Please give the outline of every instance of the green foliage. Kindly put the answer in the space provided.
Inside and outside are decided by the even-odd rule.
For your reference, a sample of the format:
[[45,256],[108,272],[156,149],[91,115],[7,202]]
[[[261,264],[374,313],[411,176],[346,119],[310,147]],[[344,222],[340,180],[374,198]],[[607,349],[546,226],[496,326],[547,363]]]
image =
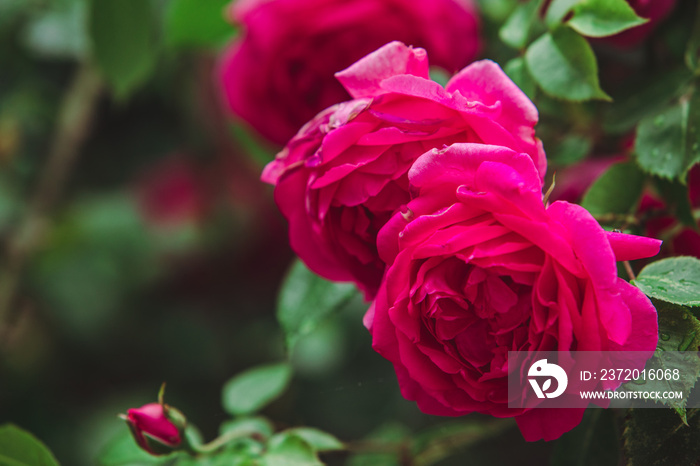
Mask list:
[[87,2],[80,0],[55,0],[46,5],[46,8],[34,15],[25,27],[23,35],[24,42],[36,55],[59,59],[84,59],[87,54],[89,41],[86,28],[87,20]]
[[261,460],[260,465],[263,466],[321,466],[323,465],[318,458],[314,449],[307,441],[298,436],[284,433],[280,433],[273,437],[270,441],[268,450]]
[[686,408],[688,400],[700,374],[700,360],[697,356],[697,352],[700,345],[700,322],[685,308],[667,303],[654,300],[659,316],[659,342],[655,353],[645,366],[646,371],[663,370],[678,371],[679,377],[677,381],[672,378],[639,379],[625,384],[618,390],[628,391],[665,392],[673,392],[682,391],[684,397],[680,399],[660,399],[655,401],[674,409],[685,423],[686,421]]
[[256,434],[264,438],[268,438],[274,433],[274,427],[269,420],[260,416],[255,417],[241,418],[227,421],[221,424],[220,429],[220,435],[233,435],[238,433],[248,435],[252,433]]
[[536,24],[538,11],[543,1],[537,0],[518,4],[508,19],[499,30],[499,36],[502,41],[509,46],[516,49],[522,49],[528,44],[533,26]]
[[59,466],[58,462],[49,449],[40,441],[30,433],[12,424],[5,424],[0,427],[0,465],[15,466]]
[[582,422],[570,432],[564,434],[555,444],[551,459],[550,466],[587,466],[591,465],[602,466],[618,466],[620,453],[618,431],[612,410],[596,408],[588,408],[585,413]]
[[520,57],[516,57],[505,64],[504,70],[506,73],[513,81],[531,100],[534,99],[537,88],[537,85],[527,68],[524,58]]
[[147,466],[161,464],[168,462],[171,458],[170,456],[157,457],[151,455],[140,448],[136,443],[128,429],[125,426],[122,431],[109,442],[100,453],[98,460],[100,466]]
[[625,423],[623,436],[627,466],[672,466],[696,464],[700,456],[700,444],[697,440],[700,436],[700,411],[696,409],[689,410],[687,427],[671,410],[661,409],[631,409],[628,414]]
[[639,124],[635,145],[639,164],[646,172],[668,179],[679,178],[683,183],[690,168],[700,161],[700,134],[697,129],[700,124],[700,95],[693,89],[680,102],[667,108],[658,114],[646,117]]
[[157,52],[155,42],[155,18],[150,2],[139,0],[90,0],[89,30],[94,58],[100,70],[118,98],[125,98],[145,82],[154,69]]
[[660,300],[680,305],[691,306],[700,306],[700,260],[693,257],[673,257],[654,262],[645,267],[639,274],[634,284],[642,290],[647,295]]
[[644,187],[645,175],[639,170],[634,162],[626,162],[612,165],[588,190],[584,196],[581,205],[593,215],[611,213],[622,214],[633,212],[636,208]]
[[225,7],[230,4],[229,0],[172,0],[168,6],[165,27],[165,38],[168,45],[176,47],[207,47],[223,45],[235,32],[235,28],[225,20]]
[[602,37],[612,35],[647,22],[645,18],[640,18],[625,0],[581,0],[573,7],[573,17],[566,23],[571,27],[584,36],[593,37]]
[[606,111],[603,120],[603,128],[609,133],[624,133],[632,130],[639,121],[647,116],[652,118],[661,112],[675,98],[679,97],[685,90],[687,84],[691,78],[691,74],[684,68],[676,68],[669,72],[654,75],[648,78],[640,77],[641,84],[636,80],[630,83],[627,90],[627,94],[615,99]]
[[593,99],[610,100],[610,98],[600,87],[598,79],[598,70],[595,56],[588,42],[573,30],[567,27],[560,27],[551,32],[544,34],[529,46],[525,55],[527,66],[535,80],[544,91],[551,96],[567,100],[578,101]]
[[287,275],[280,291],[277,306],[277,318],[285,332],[289,349],[293,348],[299,338],[307,334],[317,327],[320,322],[330,314],[339,309],[351,299],[357,292],[354,285],[327,281],[310,271],[300,260],[296,260]]
[[331,434],[322,431],[318,429],[307,427],[298,427],[285,431],[287,434],[296,436],[304,440],[311,446],[314,451],[319,452],[341,450],[345,448],[344,444]]
[[253,368],[239,374],[228,381],[223,388],[222,400],[224,408],[228,413],[235,415],[244,415],[251,414],[259,410],[282,394],[287,387],[292,375],[290,366],[285,363]]
[[592,142],[589,138],[575,134],[565,136],[557,145],[551,145],[548,154],[548,159],[557,164],[565,166],[573,164],[582,160],[591,152],[592,146]]

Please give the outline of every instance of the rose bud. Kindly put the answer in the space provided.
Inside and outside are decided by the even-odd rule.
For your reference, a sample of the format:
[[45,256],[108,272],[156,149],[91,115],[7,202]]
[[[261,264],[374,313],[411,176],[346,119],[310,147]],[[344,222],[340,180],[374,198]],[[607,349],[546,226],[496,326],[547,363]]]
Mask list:
[[470,63],[476,56],[480,47],[478,15],[474,0],[274,0],[240,0],[232,3],[228,11],[232,20],[242,26],[243,34],[224,52],[219,65],[219,82],[228,108],[270,141],[281,144],[289,140],[302,125],[328,106],[350,99],[350,95],[334,78],[334,73],[347,67],[362,57],[392,40],[397,40],[423,48],[431,55],[432,63],[452,73]]
[[138,408],[133,408],[128,410],[126,415],[119,416],[126,421],[134,438],[140,447],[152,455],[159,455],[166,454],[178,449],[181,445],[183,433],[186,424],[186,420],[182,413],[176,409],[160,403],[150,403]]

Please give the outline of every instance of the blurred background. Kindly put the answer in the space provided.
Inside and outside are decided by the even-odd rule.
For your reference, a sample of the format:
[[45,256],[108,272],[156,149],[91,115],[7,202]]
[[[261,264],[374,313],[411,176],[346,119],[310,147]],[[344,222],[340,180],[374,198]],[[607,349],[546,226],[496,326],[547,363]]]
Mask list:
[[[0,351],[0,422],[10,421],[34,433],[51,448],[63,465],[91,465],[114,436],[127,430],[116,414],[155,400],[160,383],[167,381],[166,401],[182,410],[209,440],[226,417],[220,403],[222,385],[236,373],[256,365],[286,359],[285,339],[275,317],[276,293],[294,257],[287,240],[286,223],[272,201],[272,188],[259,182],[260,171],[281,147],[233,115],[220,83],[221,56],[230,56],[244,30],[222,0],[0,0]],[[401,398],[391,365],[372,351],[370,338],[360,321],[367,305],[357,296],[298,343],[291,357],[295,372],[290,390],[264,412],[280,426],[309,425],[328,431],[343,440],[358,440],[374,435],[397,439],[409,432],[442,429],[454,421],[426,416]],[[539,102],[545,124],[541,134],[554,168],[572,165],[603,146],[605,163],[587,179],[589,184],[625,147],[616,136],[594,139],[588,125],[595,119],[593,107],[570,107],[543,96]],[[460,63],[447,63],[433,72],[441,80],[473,59],[486,56],[502,63],[518,55],[498,40],[498,29],[518,3],[514,0],[482,1],[482,14],[470,3],[472,40]],[[542,465],[554,447],[545,443],[526,444],[511,419],[497,426],[502,435],[469,446],[470,464],[503,464],[516,458]],[[630,54],[612,49],[601,58],[619,72],[607,74],[606,90],[623,87],[630,74],[646,66],[642,49]],[[333,62],[337,72],[358,58],[341,54],[347,63]],[[562,127],[585,129],[564,139]],[[464,464],[464,456],[458,456],[441,464]],[[689,24],[682,12],[675,12],[681,24]],[[387,41],[381,36],[370,51]],[[580,198],[585,185],[570,196]],[[673,27],[662,33],[673,39]],[[492,420],[483,418],[487,430]]]

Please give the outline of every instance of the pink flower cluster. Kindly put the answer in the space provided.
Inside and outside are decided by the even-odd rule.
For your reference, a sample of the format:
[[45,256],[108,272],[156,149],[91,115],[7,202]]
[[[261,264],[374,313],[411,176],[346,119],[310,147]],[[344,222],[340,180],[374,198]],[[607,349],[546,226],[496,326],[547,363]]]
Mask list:
[[262,180],[275,185],[275,200],[289,222],[291,246],[311,269],[330,280],[355,281],[372,303],[364,319],[376,351],[393,363],[403,395],[429,414],[457,416],[476,411],[500,417],[515,417],[526,440],[555,439],[579,423],[583,410],[512,409],[507,407],[507,351],[571,351],[654,350],[657,342],[657,313],[646,296],[617,276],[616,261],[651,257],[659,251],[659,240],[605,231],[584,208],[565,202],[543,203],[544,151],[533,130],[539,115],[531,102],[493,61],[477,61],[456,74],[444,88],[429,79],[427,53],[393,41],[336,75],[353,99],[326,109],[304,126],[265,169]]

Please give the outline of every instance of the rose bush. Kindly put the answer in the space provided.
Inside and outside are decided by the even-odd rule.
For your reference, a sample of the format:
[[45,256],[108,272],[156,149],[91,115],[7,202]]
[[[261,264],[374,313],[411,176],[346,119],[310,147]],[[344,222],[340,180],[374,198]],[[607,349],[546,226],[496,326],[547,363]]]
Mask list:
[[219,79],[228,107],[269,140],[283,145],[305,123],[328,106],[347,100],[349,96],[332,75],[390,41],[397,40],[424,48],[430,53],[433,64],[442,67],[451,73],[463,67],[475,58],[479,48],[479,19],[472,0],[241,0],[232,4],[228,12],[233,21],[242,25],[244,33],[223,55],[219,68]]
[[529,156],[502,146],[469,143],[452,145],[442,150],[432,149],[417,159],[408,174],[413,199],[382,228],[378,236],[379,253],[388,266],[377,297],[365,318],[376,351],[393,363],[403,396],[416,402],[423,412],[436,415],[457,416],[477,411],[499,417],[515,417],[526,440],[554,439],[579,424],[584,409],[508,409],[507,374],[507,351],[654,351],[657,343],[657,316],[654,307],[642,292],[617,276],[616,261],[651,257],[659,251],[660,240],[604,231],[584,208],[560,200],[544,207],[540,173]]
[[262,180],[275,185],[275,200],[288,222],[291,246],[309,268],[328,279],[356,282],[369,299],[375,294],[385,267],[376,250],[376,233],[398,208],[410,200],[407,173],[414,161],[427,150],[458,142],[499,144],[531,157],[541,177],[546,171],[546,161],[541,142],[533,135],[538,115],[532,103],[495,63],[486,60],[473,63],[454,76],[444,88],[428,78],[428,63],[425,50],[393,41],[336,75],[354,99],[327,109],[302,128],[299,132],[264,170]]

